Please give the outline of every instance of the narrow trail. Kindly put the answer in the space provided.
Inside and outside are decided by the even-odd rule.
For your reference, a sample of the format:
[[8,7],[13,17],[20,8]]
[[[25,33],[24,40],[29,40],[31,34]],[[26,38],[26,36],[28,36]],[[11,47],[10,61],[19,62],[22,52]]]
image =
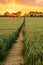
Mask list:
[[3,64],[6,65],[20,65],[20,63],[24,63],[24,60],[22,54],[23,42],[22,44],[23,39],[23,35],[22,31],[23,31],[22,29],[16,42],[16,44],[15,42],[12,48],[9,52],[8,56],[7,57],[4,61]]

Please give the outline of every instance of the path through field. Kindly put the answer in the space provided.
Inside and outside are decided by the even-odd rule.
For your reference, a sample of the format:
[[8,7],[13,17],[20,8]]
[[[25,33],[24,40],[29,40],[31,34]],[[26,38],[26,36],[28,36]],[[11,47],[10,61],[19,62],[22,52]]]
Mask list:
[[13,46],[11,50],[10,50],[8,55],[6,59],[4,60],[3,64],[6,65],[21,65],[19,64],[24,62],[22,54],[23,42],[22,44],[23,38],[22,29],[21,31],[18,38],[16,42]]

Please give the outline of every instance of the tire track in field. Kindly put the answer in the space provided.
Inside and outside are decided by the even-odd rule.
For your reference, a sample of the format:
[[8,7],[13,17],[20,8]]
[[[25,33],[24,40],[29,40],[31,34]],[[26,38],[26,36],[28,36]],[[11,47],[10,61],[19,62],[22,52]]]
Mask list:
[[23,31],[22,29],[16,42],[17,43],[14,43],[12,48],[9,52],[8,56],[6,58],[3,63],[5,65],[20,65],[20,63],[24,63],[24,60],[22,55],[23,43],[22,44],[23,39],[23,35],[22,31]]

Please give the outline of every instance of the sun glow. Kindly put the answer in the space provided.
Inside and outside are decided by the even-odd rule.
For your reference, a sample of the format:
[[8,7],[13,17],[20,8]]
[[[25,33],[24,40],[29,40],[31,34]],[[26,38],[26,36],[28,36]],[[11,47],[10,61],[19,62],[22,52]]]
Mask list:
[[[2,14],[6,12],[13,13],[11,12],[15,12],[15,13],[19,11],[23,12],[22,13],[22,14],[27,13],[30,11],[42,11],[43,13],[43,7],[37,6],[32,6],[19,4],[12,2],[13,3],[8,3],[4,5],[2,4],[0,4],[0,14]],[[41,2],[43,1],[41,0],[36,0],[37,3],[38,1]],[[6,1],[7,1],[8,0],[6,0]],[[15,0],[13,0],[13,1],[14,1]],[[10,0],[10,2],[11,2],[11,1]]]
[[11,13],[14,12],[16,12],[12,9],[8,9],[7,12]]

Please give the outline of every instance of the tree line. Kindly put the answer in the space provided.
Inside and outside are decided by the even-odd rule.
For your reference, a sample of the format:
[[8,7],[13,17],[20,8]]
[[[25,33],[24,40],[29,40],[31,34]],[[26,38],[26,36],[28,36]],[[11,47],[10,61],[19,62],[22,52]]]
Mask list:
[[0,17],[20,17],[22,13],[20,12],[22,11],[19,11],[15,13],[13,11],[12,13],[6,12],[2,15],[0,15]]
[[28,13],[27,16],[30,17],[43,17],[43,12],[34,12],[32,11]]
[[21,16],[25,17],[23,16],[28,17],[43,17],[43,12],[39,12],[35,11],[37,12],[31,11],[27,14],[26,13],[22,15],[22,13],[23,12],[19,11],[15,13],[13,11],[12,13],[6,12],[2,15],[0,15],[0,17],[21,17]]

